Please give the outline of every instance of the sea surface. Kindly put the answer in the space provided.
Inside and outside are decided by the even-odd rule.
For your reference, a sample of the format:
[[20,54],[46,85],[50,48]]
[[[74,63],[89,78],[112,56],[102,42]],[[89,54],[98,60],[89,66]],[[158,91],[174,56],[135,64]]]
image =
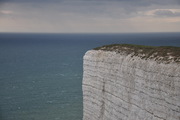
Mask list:
[[82,94],[82,86],[83,64],[83,56],[87,50],[100,46],[108,44],[123,43],[157,46],[180,46],[180,33],[161,33],[127,34],[40,34],[0,33],[0,120],[82,120],[83,113]]

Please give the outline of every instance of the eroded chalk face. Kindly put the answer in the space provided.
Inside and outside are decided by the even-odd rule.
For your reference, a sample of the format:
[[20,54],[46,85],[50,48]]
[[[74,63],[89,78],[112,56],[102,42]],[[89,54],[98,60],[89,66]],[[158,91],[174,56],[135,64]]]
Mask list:
[[145,120],[143,119],[152,120],[156,119],[171,120],[179,120],[179,114],[180,96],[179,92],[180,84],[180,65],[178,62],[174,62],[162,63],[158,62],[154,59],[144,59],[138,56],[133,55],[129,54],[125,54],[120,52],[100,50],[90,50],[85,54],[83,68],[84,66],[83,83],[83,120],[121,120]]

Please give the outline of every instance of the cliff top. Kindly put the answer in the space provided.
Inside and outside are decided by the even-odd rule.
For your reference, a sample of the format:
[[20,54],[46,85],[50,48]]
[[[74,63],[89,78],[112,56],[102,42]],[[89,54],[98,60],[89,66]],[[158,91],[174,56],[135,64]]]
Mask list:
[[156,46],[147,46],[139,45],[123,44],[114,44],[110,45],[106,45],[101,47],[94,48],[94,50],[99,50],[110,51],[114,51],[118,53],[129,54],[131,54],[133,56],[137,56],[143,59],[154,59],[154,60],[159,62],[161,61],[167,63],[173,62],[180,63],[180,47],[164,46],[154,47]]

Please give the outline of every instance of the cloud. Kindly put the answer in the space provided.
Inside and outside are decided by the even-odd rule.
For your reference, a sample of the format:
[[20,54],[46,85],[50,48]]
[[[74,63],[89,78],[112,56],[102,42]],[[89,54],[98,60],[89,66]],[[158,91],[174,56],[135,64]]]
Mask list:
[[140,13],[145,15],[144,16],[159,17],[167,18],[176,17],[180,17],[180,9],[155,9],[151,10],[142,12]]
[[13,11],[7,10],[1,10],[0,13],[1,14],[7,15],[12,14],[13,14]]
[[[0,8],[0,31],[12,31],[25,31],[32,32],[30,31],[47,32],[119,32],[148,31],[153,31],[153,28],[160,31],[162,27],[166,25],[170,21],[180,22],[175,16],[179,16],[177,0],[4,0],[3,4]],[[172,30],[174,26],[180,27],[178,23],[176,26],[174,22],[173,27],[169,27],[173,24],[169,24],[168,28]],[[174,15],[173,19],[166,20],[168,17],[172,18]]]
[[66,2],[89,2],[87,3],[94,2],[98,3],[113,2],[118,2],[132,4],[136,5],[135,4],[140,6],[143,5],[143,6],[146,5],[159,4],[157,5],[172,4],[180,4],[180,1],[178,0],[1,0],[0,2],[10,2],[19,3],[17,2],[22,3],[30,3],[34,2],[35,3],[51,3]]
[[160,10],[156,10],[154,13],[155,16],[162,17],[180,17],[180,10],[176,10],[166,9],[161,10],[160,8]]
[[[118,16],[125,17],[137,15],[136,13],[140,11],[146,11],[147,9],[151,9],[151,6],[155,6],[157,10],[157,7],[161,7],[159,8],[166,7],[172,5],[173,5],[177,6],[179,2],[178,1],[180,0],[3,0],[4,3],[22,4],[24,4],[24,6],[30,6],[33,8],[37,6],[40,8],[45,8],[42,6],[47,6],[47,5],[51,6],[51,4],[55,4],[59,6],[61,8],[56,10],[71,12],[81,14],[95,15],[99,14],[101,16],[105,15],[105,14],[113,17]],[[65,6],[67,7],[62,7]]]

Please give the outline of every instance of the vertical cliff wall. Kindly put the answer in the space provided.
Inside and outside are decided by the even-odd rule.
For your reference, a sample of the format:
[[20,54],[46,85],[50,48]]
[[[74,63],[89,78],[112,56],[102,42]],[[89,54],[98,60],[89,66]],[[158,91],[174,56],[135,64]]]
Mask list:
[[[86,53],[84,57],[84,61],[83,66],[84,66],[83,83],[83,120],[180,120],[180,72],[179,55],[174,59],[172,55],[163,60],[162,56],[156,57],[158,56],[153,56],[158,54],[155,52],[146,58],[147,54],[142,53],[137,55],[135,52],[132,54],[126,51],[127,47],[123,48],[125,49],[118,51],[114,50],[106,50],[108,51],[102,49],[98,50],[91,50]],[[143,51],[142,49],[137,51]]]

